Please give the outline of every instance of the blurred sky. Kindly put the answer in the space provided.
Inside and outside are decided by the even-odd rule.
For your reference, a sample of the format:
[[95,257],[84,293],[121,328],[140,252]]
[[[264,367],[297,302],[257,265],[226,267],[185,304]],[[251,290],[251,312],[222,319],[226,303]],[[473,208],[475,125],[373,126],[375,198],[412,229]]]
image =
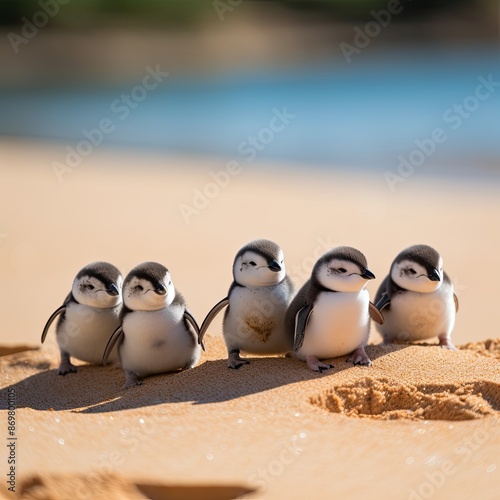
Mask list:
[[499,3],[495,1],[420,3],[367,1],[350,2],[246,1],[231,0],[168,2],[49,0],[45,2],[4,1],[0,29],[0,135],[43,138],[60,143],[61,155],[53,160],[65,164],[68,154],[84,156],[89,140],[94,147],[121,146],[221,157],[315,165],[326,168],[366,169],[398,172],[398,168],[418,168],[428,174],[498,177],[500,152],[500,72]]

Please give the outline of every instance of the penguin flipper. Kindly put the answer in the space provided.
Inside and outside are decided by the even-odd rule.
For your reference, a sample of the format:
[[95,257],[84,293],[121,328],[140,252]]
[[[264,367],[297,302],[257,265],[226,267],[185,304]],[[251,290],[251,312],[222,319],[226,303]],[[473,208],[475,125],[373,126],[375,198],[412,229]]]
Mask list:
[[380,312],[382,312],[387,306],[388,308],[391,302],[391,301],[387,292],[384,292],[381,296],[380,298],[375,305],[376,309]]
[[202,346],[203,350],[205,350],[203,343],[203,338],[210,324],[218,313],[225,307],[229,304],[229,297],[226,297],[219,302],[213,307],[204,320],[199,330],[198,339],[198,343]]
[[103,356],[102,360],[102,364],[104,367],[107,363],[110,354],[115,345],[119,342],[121,343],[124,337],[123,326],[121,323],[115,330],[108,341]]
[[[195,337],[199,338],[200,333],[200,329],[193,315],[186,309],[184,312],[184,319],[186,322],[189,329],[189,325],[191,326],[194,331]],[[203,343],[200,344],[202,348],[205,352],[205,348]]]
[[384,317],[374,304],[370,301],[369,304],[369,312],[371,319],[379,324],[384,324]]
[[43,344],[47,335],[48,332],[51,325],[58,315],[65,311],[66,307],[66,304],[64,304],[57,309],[53,313],[49,318],[43,330],[41,337],[41,343]]
[[296,352],[301,348],[304,340],[305,334],[306,329],[311,315],[313,311],[313,305],[306,305],[301,308],[297,313],[295,317],[294,347],[293,350]]
[[458,312],[459,310],[459,301],[457,296],[454,292],[453,297],[455,305],[455,311]]

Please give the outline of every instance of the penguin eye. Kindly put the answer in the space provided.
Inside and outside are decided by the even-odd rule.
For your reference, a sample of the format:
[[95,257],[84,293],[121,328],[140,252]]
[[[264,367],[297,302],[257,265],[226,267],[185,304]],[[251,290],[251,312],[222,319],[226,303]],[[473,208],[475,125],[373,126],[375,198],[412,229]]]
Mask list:
[[345,268],[340,268],[337,270],[341,273],[345,273],[347,272]]
[[95,287],[93,285],[89,284],[84,284],[82,288],[85,289],[93,290]]
[[134,287],[135,289],[139,291],[143,291],[143,289],[144,289],[142,285],[138,285]]
[[256,266],[256,263],[254,261],[250,261],[249,264],[254,267]]
[[411,268],[407,270],[408,273],[412,275],[415,275],[416,273],[417,272],[413,269]]

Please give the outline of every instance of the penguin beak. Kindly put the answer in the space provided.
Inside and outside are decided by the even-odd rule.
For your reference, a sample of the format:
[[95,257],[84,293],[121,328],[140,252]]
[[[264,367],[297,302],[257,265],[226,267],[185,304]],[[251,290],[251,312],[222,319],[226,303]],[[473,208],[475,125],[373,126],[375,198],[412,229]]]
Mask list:
[[275,258],[268,266],[269,269],[274,272],[280,272],[282,269],[280,265]]
[[105,291],[110,295],[113,296],[117,296],[119,295],[119,291],[116,285],[115,284],[111,284],[109,288]]
[[365,269],[361,275],[360,276],[366,280],[375,279],[375,275],[368,269]]
[[428,277],[430,281],[441,281],[441,278],[437,269],[433,269],[429,276]]
[[166,290],[164,286],[163,285],[159,283],[154,290],[156,294],[160,295],[164,295],[166,294]]

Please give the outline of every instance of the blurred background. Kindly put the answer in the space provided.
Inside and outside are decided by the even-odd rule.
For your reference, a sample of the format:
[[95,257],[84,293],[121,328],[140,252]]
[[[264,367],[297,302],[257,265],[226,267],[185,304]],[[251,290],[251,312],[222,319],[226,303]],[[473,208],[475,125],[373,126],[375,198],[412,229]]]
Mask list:
[[[457,325],[458,341],[468,340],[480,312],[484,326],[473,334],[483,339],[496,327],[491,311],[498,294],[489,287],[485,303],[482,286],[495,286],[473,268],[479,263],[496,270],[500,168],[500,4],[498,0],[380,0],[258,0],[0,0],[0,308],[5,340],[36,342],[46,317],[64,298],[78,269],[92,260],[110,260],[126,271],[142,260],[156,259],[178,269],[180,285],[200,321],[211,306],[225,294],[231,278],[231,262],[236,251],[248,240],[266,236],[282,244],[299,286],[306,279],[319,241],[359,246],[381,280],[394,256],[405,246],[421,241],[440,249],[464,297],[465,320]],[[23,307],[30,296],[26,284],[39,290],[32,313],[25,313]]]
[[[82,129],[92,130],[104,116],[117,120],[115,129],[105,137],[104,146],[115,144],[205,155],[234,156],[241,141],[267,123],[272,109],[288,106],[289,112],[300,117],[293,129],[259,153],[259,158],[342,167],[367,168],[398,167],[398,154],[409,156],[417,139],[424,140],[437,126],[451,131],[422,169],[491,175],[497,173],[496,163],[500,153],[499,129],[500,111],[498,94],[478,104],[470,100],[463,111],[452,110],[474,92],[480,76],[499,78],[499,0],[394,1],[382,0],[259,1],[239,0],[91,0],[1,0],[0,134],[34,137],[69,143],[82,139]],[[125,113],[109,109],[115,100],[141,82],[149,66],[170,73],[158,87],[139,103],[132,101],[134,112],[122,119]]]

